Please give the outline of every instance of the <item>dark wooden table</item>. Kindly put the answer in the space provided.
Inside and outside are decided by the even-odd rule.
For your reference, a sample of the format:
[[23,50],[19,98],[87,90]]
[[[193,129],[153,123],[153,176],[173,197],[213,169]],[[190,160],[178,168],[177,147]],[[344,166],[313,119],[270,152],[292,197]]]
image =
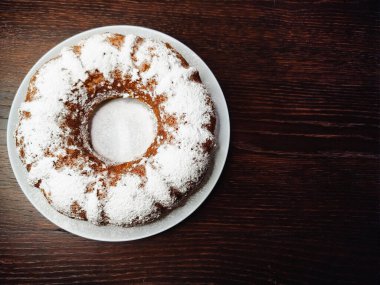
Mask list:
[[[49,3],[45,1],[1,1],[0,67],[0,283],[61,283],[84,282],[183,283],[320,284],[379,284],[380,223],[379,150],[380,39],[379,4],[374,1],[324,1],[308,2],[270,1],[226,2],[212,1],[145,2],[87,1]],[[56,227],[39,214],[24,196],[13,175],[7,155],[5,135],[9,109],[16,91],[26,73],[45,52],[66,38],[87,29],[114,24],[140,25],[162,31],[185,43],[205,60],[220,82],[229,107],[232,126],[230,150],[224,172],[210,197],[194,214],[179,225],[159,235],[138,241],[119,243],[96,242],[75,236]]]

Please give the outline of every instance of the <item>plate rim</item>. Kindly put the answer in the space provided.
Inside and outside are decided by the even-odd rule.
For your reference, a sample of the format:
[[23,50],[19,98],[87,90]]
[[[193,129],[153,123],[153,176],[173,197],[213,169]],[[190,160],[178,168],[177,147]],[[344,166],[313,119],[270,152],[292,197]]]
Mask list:
[[[7,151],[13,173],[21,190],[36,210],[44,217],[56,226],[72,234],[88,239],[100,241],[115,242],[119,242],[130,241],[149,237],[165,231],[177,225],[194,213],[207,198],[212,191],[219,180],[225,165],[228,155],[230,140],[230,121],[228,109],[224,94],[215,76],[211,70],[199,55],[198,55],[186,45],[173,37],[162,32],[152,29],[140,26],[128,25],[111,25],[90,29],[76,34],[62,41],[50,49],[40,57],[38,61],[32,66],[21,82],[14,96],[9,113],[7,125]],[[119,29],[125,29],[125,34],[129,33],[139,35],[146,33],[153,34],[154,36],[149,36],[163,41],[167,41],[175,47],[179,47],[185,50],[187,54],[202,65],[209,78],[213,83],[218,92],[219,99],[223,113],[223,124],[224,138],[220,164],[217,170],[214,165],[210,175],[217,171],[216,176],[209,187],[192,207],[184,216],[177,219],[159,229],[128,238],[127,233],[125,238],[120,238],[92,236],[86,233],[80,232],[80,226],[71,228],[69,225],[71,221],[78,224],[83,222],[89,224],[87,221],[79,221],[60,214],[68,219],[68,223],[59,224],[44,212],[42,211],[30,192],[33,188],[28,184],[22,182],[27,179],[22,173],[17,171],[20,161],[17,151],[15,156],[12,155],[16,149],[15,141],[13,135],[16,126],[11,125],[15,121],[11,118],[15,117],[16,124],[18,120],[18,109],[17,102],[20,96],[22,97],[21,104],[26,94],[20,94],[25,87],[34,73],[39,67],[50,59],[54,53],[59,53],[64,46],[69,46],[68,43],[74,40],[78,41],[97,33],[113,32],[117,33]],[[166,216],[161,219],[138,227],[150,227],[149,225],[164,221],[168,217]],[[190,196],[192,197],[203,190],[204,185]],[[104,228],[121,228],[113,226],[101,226]],[[221,117],[218,113],[218,123],[220,128]],[[222,145],[218,138],[218,148]],[[180,208],[186,207],[188,201]],[[49,203],[52,210],[58,213]],[[171,213],[175,212],[179,208],[175,208]],[[194,66],[199,70],[200,66]],[[219,132],[217,136],[222,136]],[[134,30],[129,32],[128,30]]]

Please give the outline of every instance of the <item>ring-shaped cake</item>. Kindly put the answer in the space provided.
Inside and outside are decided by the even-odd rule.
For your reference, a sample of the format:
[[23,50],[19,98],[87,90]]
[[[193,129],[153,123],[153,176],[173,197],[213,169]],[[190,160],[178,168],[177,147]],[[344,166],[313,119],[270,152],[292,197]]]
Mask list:
[[[125,35],[105,33],[92,36],[74,46],[64,48],[58,56],[45,63],[32,77],[25,100],[19,110],[19,122],[15,132],[16,143],[20,158],[27,170],[30,183],[42,191],[49,203],[58,211],[70,217],[89,221],[97,225],[111,224],[122,226],[132,226],[154,221],[182,203],[193,191],[197,190],[209,167],[216,143],[215,138],[216,115],[212,100],[201,80],[198,71],[187,62],[173,47],[166,43],[133,35]],[[143,154],[124,162],[116,162],[108,159],[94,150],[91,139],[91,121],[97,110],[108,101],[119,98],[126,98],[140,102],[149,109],[154,117],[155,133],[153,141]]]

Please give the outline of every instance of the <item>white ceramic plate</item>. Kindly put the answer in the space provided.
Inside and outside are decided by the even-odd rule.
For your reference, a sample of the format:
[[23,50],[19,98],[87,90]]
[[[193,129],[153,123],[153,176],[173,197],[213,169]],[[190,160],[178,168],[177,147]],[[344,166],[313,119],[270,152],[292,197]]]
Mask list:
[[[123,25],[124,26],[107,26],[86,31],[76,35],[60,43],[45,54],[31,69],[22,82],[13,101],[9,116],[7,131],[7,144],[10,161],[16,178],[21,188],[30,201],[39,212],[52,222],[61,228],[74,234],[91,239],[105,241],[126,241],[144,238],[160,233],[176,225],[197,209],[210,193],[215,185],[221,173],[225,163],[228,151],[230,135],[230,126],[227,105],[221,89],[214,75],[202,59],[186,46],[177,40],[163,33],[147,28]],[[218,144],[213,168],[210,171],[210,175],[202,188],[191,196],[185,205],[174,210],[168,215],[158,221],[145,225],[128,228],[124,228],[112,226],[96,226],[88,222],[69,218],[59,213],[49,205],[41,192],[27,183],[27,173],[20,161],[13,136],[18,119],[18,109],[25,98],[30,78],[45,62],[58,55],[62,47],[74,45],[81,40],[95,34],[105,32],[128,34],[132,34],[155,39],[170,43],[174,48],[178,50],[191,65],[197,68],[203,81],[210,93],[215,104],[218,117],[216,131]]]

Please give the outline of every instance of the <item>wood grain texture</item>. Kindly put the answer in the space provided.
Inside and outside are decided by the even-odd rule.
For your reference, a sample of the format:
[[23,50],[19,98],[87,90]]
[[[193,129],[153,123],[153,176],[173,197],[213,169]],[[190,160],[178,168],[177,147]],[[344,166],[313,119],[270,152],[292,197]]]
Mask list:
[[[245,1],[241,2],[197,1],[151,1],[147,2],[101,1],[4,1],[0,1],[0,138],[0,283],[34,283],[113,282],[182,284],[187,283],[242,284],[379,284],[380,226],[379,163],[380,21],[379,4],[375,1]],[[220,82],[230,110],[232,136],[227,164],[219,181],[210,197],[194,214],[179,225],[159,235],[142,240],[115,244],[86,240],[59,229],[40,215],[22,193],[11,170],[6,151],[6,123],[14,95],[25,74],[45,52],[66,38],[87,29],[114,24],[140,25],[162,31],[185,43],[205,60]]]

